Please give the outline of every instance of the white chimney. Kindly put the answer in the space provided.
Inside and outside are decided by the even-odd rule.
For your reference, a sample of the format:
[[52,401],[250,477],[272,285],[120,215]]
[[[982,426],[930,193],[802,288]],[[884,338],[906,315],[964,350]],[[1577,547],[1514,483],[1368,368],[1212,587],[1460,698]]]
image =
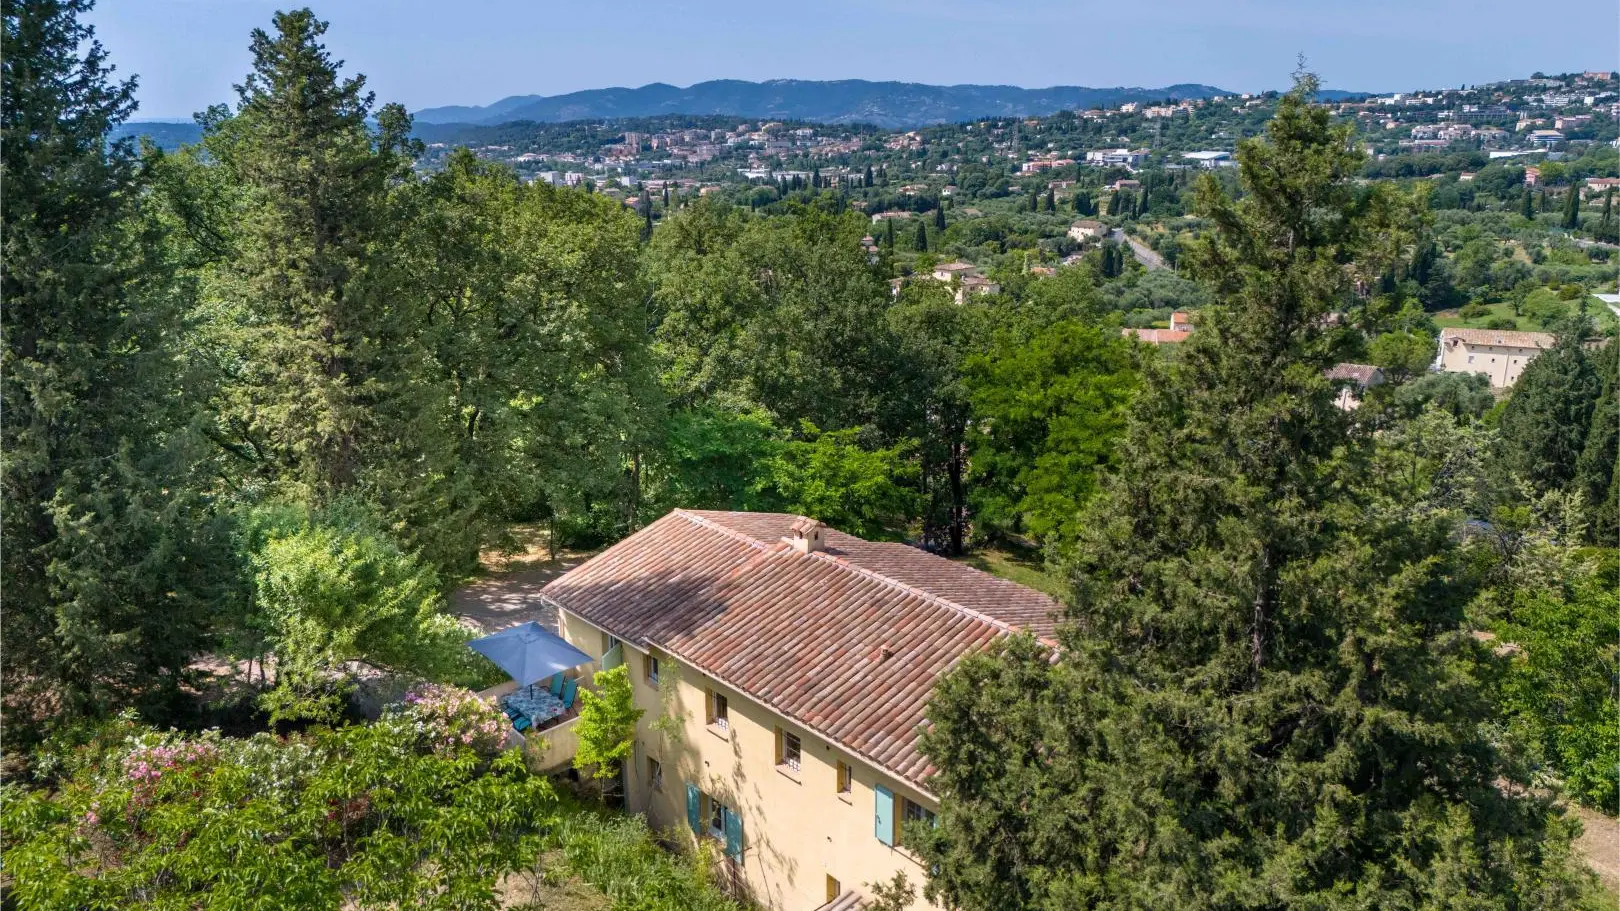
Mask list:
[[791,527],[791,536],[784,539],[797,551],[804,554],[824,550],[824,534],[825,526],[817,520],[801,517],[794,522]]

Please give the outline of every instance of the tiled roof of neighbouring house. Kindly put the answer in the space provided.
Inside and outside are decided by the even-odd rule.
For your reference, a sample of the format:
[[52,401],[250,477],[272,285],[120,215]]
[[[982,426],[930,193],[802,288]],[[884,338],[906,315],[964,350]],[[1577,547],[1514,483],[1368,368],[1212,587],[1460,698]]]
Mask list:
[[966,654],[1018,628],[1049,637],[1060,605],[1044,594],[902,544],[871,542],[826,528],[823,550],[802,553],[787,542],[799,515],[676,510],[548,584],[541,596],[626,641],[661,649],[920,787],[931,771],[915,744],[926,701],[938,677]]
[[1352,381],[1363,387],[1373,384],[1381,374],[1380,368],[1370,365],[1347,363],[1339,363],[1325,372],[1326,378],[1332,381]]

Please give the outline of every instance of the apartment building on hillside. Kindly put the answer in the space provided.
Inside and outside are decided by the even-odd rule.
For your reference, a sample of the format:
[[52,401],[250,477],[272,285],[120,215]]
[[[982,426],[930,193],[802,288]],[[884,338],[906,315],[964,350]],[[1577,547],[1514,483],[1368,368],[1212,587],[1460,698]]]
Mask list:
[[1043,594],[901,544],[868,542],[794,515],[676,510],[548,584],[540,596],[557,610],[562,637],[608,665],[627,664],[642,717],[625,782],[628,808],[681,839],[708,840],[724,855],[723,870],[752,900],[778,911],[860,908],[869,884],[890,880],[898,870],[918,889],[913,909],[934,908],[920,894],[927,872],[904,844],[907,825],[928,825],[938,807],[917,742],[924,704],[936,680],[965,654],[1019,628],[1050,637],[1058,605]]

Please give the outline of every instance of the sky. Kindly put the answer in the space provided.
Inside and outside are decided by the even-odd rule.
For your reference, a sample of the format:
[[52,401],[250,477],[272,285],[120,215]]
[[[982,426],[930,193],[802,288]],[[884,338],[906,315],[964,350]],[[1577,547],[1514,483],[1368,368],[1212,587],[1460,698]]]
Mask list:
[[[1284,88],[1301,52],[1328,88],[1380,92],[1470,84],[1554,72],[1620,68],[1620,18],[1614,0],[1558,0],[1555,21],[1516,0],[1162,0],[1153,2],[1018,0],[824,0],[813,3],[618,0],[605,6],[537,0],[313,0],[312,9],[330,24],[326,46],[351,72],[364,73],[380,102],[400,102],[412,110],[448,104],[486,104],[513,94],[551,95],[586,89],[664,82],[683,86],[710,79],[873,79],[945,84],[967,83],[1155,87],[1201,82],[1236,92]],[[121,73],[140,76],[138,119],[184,120],[213,103],[235,101],[233,89],[249,68],[248,35],[290,4],[254,0],[102,0],[88,18]]]

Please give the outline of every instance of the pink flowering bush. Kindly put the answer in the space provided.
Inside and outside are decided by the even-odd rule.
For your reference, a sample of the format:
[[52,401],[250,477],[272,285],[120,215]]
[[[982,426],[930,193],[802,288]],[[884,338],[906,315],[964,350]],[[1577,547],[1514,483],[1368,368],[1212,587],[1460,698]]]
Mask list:
[[435,752],[448,753],[460,748],[470,748],[483,755],[492,755],[501,749],[510,723],[501,711],[472,692],[463,688],[430,684],[424,684],[409,690],[399,713],[400,719],[407,724],[416,736]]

